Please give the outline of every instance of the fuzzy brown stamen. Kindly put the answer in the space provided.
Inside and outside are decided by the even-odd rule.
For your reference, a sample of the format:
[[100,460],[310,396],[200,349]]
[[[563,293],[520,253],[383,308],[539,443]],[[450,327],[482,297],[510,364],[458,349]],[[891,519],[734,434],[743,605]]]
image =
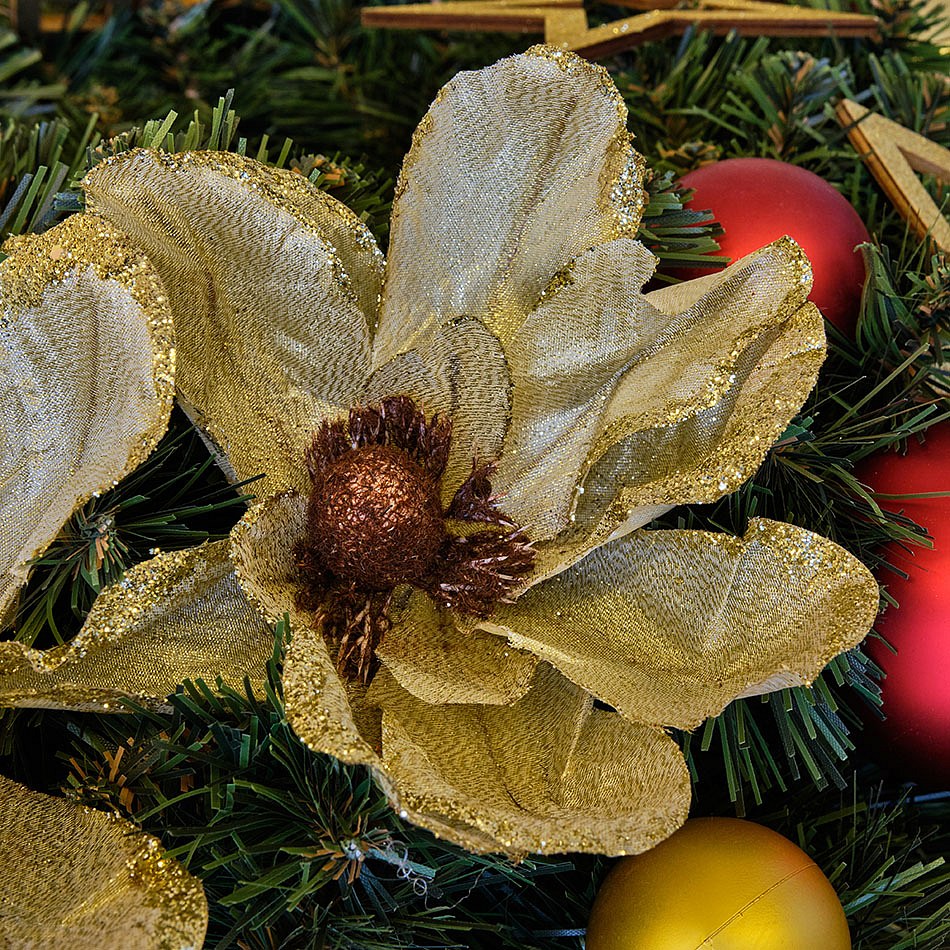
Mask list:
[[[338,670],[343,677],[369,683],[378,664],[374,653],[389,626],[388,609],[395,587],[408,583],[428,593],[442,607],[486,617],[495,604],[511,598],[533,566],[535,554],[523,532],[498,509],[489,483],[494,464],[477,462],[444,511],[441,505],[441,480],[449,457],[451,423],[438,414],[428,420],[408,397],[390,397],[376,406],[354,408],[346,421],[323,422],[306,457],[313,486],[308,506],[308,534],[294,550],[300,572],[299,606],[314,613],[328,642],[336,648]],[[492,527],[462,536],[450,531],[445,519],[482,523]]]
[[339,674],[347,679],[368,683],[378,667],[375,651],[390,625],[387,613],[393,590],[377,591],[366,594],[353,586],[330,591],[325,602],[318,612],[319,623],[327,640],[337,646],[336,664]]

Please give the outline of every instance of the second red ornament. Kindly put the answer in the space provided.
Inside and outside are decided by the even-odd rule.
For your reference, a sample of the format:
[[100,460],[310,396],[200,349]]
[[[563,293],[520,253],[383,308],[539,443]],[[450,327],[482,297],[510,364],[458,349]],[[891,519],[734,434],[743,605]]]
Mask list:
[[[872,735],[882,761],[896,768],[901,777],[913,779],[942,790],[950,788],[950,601],[947,591],[950,574],[950,496],[935,494],[950,491],[950,421],[929,428],[924,445],[912,440],[905,457],[892,452],[876,456],[863,465],[858,475],[878,493],[878,503],[885,509],[903,512],[930,531],[934,548],[916,547],[910,551],[894,543],[887,550],[887,557],[907,578],[882,570],[878,575],[901,606],[886,608],[876,627],[896,651],[896,655],[878,640],[868,639],[868,651],[886,673],[883,688],[885,722],[872,725]],[[917,494],[931,497],[892,497]]]

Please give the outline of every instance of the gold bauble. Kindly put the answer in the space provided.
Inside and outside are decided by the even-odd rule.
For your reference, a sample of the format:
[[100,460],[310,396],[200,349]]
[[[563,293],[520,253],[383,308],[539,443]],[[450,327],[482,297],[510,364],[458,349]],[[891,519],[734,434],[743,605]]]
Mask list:
[[851,942],[846,917],[832,885],[815,863],[797,846],[779,834],[757,824],[736,819],[706,818],[691,820],[669,838],[645,854],[624,858],[611,870],[597,896],[588,925],[586,950],[850,950]]

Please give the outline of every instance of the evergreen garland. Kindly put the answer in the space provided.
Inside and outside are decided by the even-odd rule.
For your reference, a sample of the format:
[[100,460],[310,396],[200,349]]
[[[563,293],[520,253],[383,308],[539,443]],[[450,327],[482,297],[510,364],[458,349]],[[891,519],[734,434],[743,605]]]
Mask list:
[[[160,837],[205,884],[213,909],[209,947],[580,947],[586,915],[609,861],[592,857],[532,858],[520,865],[468,854],[398,820],[363,771],[306,751],[284,722],[277,666],[287,632],[278,629],[267,697],[257,700],[240,684],[184,684],[168,717],[135,708],[116,716],[19,710],[0,717],[0,770],[38,789],[57,789],[91,805],[120,810]],[[738,531],[752,515],[775,517],[818,531],[879,568],[885,543],[926,544],[926,533],[909,519],[881,510],[854,474],[854,464],[877,451],[896,450],[950,413],[950,263],[915,240],[857,158],[832,114],[835,101],[847,95],[950,148],[950,93],[945,54],[924,39],[936,22],[917,1],[857,0],[856,8],[882,17],[882,42],[827,39],[798,43],[696,34],[643,47],[607,63],[629,107],[631,128],[652,169],[641,237],[665,264],[689,262],[714,249],[718,225],[688,208],[674,178],[708,159],[758,155],[800,164],[835,185],[854,205],[877,241],[864,250],[869,275],[855,340],[830,330],[830,355],[814,393],[752,480],[718,504],[677,508],[661,524]],[[0,232],[42,231],[81,206],[80,178],[97,160],[137,145],[231,150],[299,171],[357,211],[384,245],[393,182],[413,128],[438,88],[459,69],[481,66],[527,45],[522,37],[364,32],[352,0],[284,0],[204,3],[154,2],[106,9],[70,4],[27,44],[9,29],[0,34]],[[939,950],[950,938],[950,797],[920,797],[881,782],[874,748],[861,746],[860,723],[879,703],[878,670],[859,649],[836,659],[809,690],[800,688],[737,702],[683,742],[695,783],[696,814],[747,814],[799,842],[829,876],[846,908],[856,950]],[[11,636],[45,647],[74,635],[98,591],[155,548],[183,547],[226,535],[255,486],[228,488],[185,418],[177,413],[161,446],[134,475],[78,512],[38,563]],[[946,193],[928,181],[939,204]]]

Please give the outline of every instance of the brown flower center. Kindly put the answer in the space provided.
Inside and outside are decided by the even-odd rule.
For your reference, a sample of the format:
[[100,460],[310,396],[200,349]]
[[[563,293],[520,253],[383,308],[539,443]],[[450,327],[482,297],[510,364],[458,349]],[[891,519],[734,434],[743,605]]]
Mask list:
[[328,467],[310,500],[309,520],[312,542],[319,549],[325,568],[334,575],[355,583],[368,590],[384,590],[402,583],[417,583],[426,573],[440,548],[445,532],[437,482],[403,451],[384,445],[373,445],[352,450]]
[[[348,419],[323,422],[306,456],[313,487],[308,504],[308,531],[294,549],[299,572],[298,605],[313,614],[328,644],[335,650],[338,672],[347,679],[369,683],[377,666],[376,649],[390,627],[389,610],[396,587],[408,583],[425,592],[440,608],[486,617],[495,605],[512,597],[534,565],[535,553],[521,529],[497,508],[491,489],[492,462],[476,462],[444,510],[441,503],[441,482],[449,457],[452,423],[438,413],[429,420],[408,396],[393,396],[374,406],[354,407]],[[448,530],[452,522],[470,522],[466,530]]]

